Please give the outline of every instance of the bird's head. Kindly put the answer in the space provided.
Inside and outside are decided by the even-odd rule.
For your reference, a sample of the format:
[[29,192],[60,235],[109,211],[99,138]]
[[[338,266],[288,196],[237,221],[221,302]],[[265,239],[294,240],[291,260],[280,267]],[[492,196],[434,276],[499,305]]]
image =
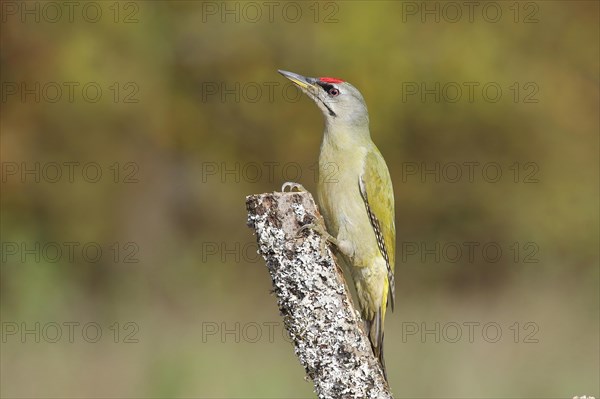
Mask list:
[[290,80],[315,102],[322,111],[328,125],[339,125],[337,124],[360,126],[368,125],[368,113],[366,105],[361,93],[353,86],[349,83],[341,79],[326,77],[315,78],[307,77],[290,72],[279,70],[278,72]]

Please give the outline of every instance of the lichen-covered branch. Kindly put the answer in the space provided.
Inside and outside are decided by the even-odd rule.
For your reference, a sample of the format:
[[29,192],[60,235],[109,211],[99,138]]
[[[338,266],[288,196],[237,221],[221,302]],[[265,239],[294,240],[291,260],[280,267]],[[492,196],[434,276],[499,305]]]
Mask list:
[[321,245],[321,237],[311,230],[299,231],[302,226],[309,223],[324,223],[309,192],[288,193],[271,193],[247,196],[246,203],[248,214],[248,225],[256,231],[259,250],[266,262],[272,280],[280,311],[287,330],[295,346],[295,352],[304,367],[309,378],[313,380],[318,398],[393,398],[365,334],[360,316],[354,308],[342,274],[327,246]]

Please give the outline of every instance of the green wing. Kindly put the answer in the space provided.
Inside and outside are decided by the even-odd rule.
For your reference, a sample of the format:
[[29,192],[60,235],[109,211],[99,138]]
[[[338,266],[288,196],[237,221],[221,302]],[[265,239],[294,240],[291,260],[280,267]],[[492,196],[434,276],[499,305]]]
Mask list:
[[359,185],[362,197],[364,201],[368,215],[376,235],[378,245],[387,266],[390,302],[393,310],[395,301],[394,267],[395,263],[395,230],[394,199],[392,183],[387,166],[382,156],[377,148],[374,145],[367,155],[365,160],[364,169],[359,181]]

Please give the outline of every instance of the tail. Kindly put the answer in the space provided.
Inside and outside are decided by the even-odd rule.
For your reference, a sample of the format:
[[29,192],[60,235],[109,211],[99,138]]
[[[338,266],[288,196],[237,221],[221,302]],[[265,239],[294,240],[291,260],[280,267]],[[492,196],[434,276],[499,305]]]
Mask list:
[[387,382],[387,373],[384,358],[384,326],[385,308],[386,304],[384,299],[383,307],[379,307],[371,319],[366,319],[366,324],[369,338],[374,355],[378,358],[384,377]]

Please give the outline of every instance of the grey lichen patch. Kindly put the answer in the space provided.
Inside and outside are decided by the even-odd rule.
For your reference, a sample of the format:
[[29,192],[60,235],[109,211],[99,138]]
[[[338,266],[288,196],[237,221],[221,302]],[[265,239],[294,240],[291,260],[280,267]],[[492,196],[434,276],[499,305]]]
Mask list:
[[273,282],[273,288],[284,323],[294,344],[295,352],[310,379],[314,381],[315,391],[320,398],[392,398],[389,388],[373,355],[367,338],[361,328],[361,321],[353,307],[341,275],[330,252],[321,250],[321,237],[311,230],[299,235],[300,227],[307,223],[322,221],[310,193],[277,193],[256,195],[247,197],[248,225],[255,230],[260,254],[264,257]]

